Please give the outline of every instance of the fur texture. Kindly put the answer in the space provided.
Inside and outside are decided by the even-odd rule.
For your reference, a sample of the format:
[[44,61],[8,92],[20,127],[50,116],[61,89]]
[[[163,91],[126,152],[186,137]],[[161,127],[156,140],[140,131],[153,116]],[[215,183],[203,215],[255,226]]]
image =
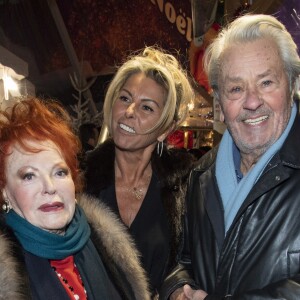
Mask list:
[[0,239],[0,299],[5,299],[18,300],[24,299],[24,295],[20,287],[22,284],[23,277],[18,272],[18,263],[16,259],[12,254],[12,246],[10,241],[6,238],[4,234],[1,234]]
[[[133,299],[129,295],[134,294],[134,299],[141,300],[150,300],[150,294],[148,291],[148,284],[145,273],[140,265],[138,252],[135,249],[133,241],[127,232],[123,224],[121,224],[110,210],[98,200],[82,195],[76,198],[84,210],[93,233],[91,238],[112,277],[112,281],[116,284],[124,295],[123,299]],[[0,214],[0,299],[11,300],[31,299],[30,293],[29,280],[26,269],[21,247],[5,224],[3,217]]]
[[[87,217],[92,227],[96,231],[97,236],[101,237],[101,243],[106,254],[104,258],[107,262],[113,261],[113,265],[118,265],[125,275],[133,290],[134,291],[135,299],[150,299],[146,275],[139,262],[139,254],[138,254],[133,241],[126,228],[117,218],[113,212],[102,203],[100,201],[90,197],[84,196],[78,201],[84,210]],[[109,270],[114,273],[113,269]],[[115,278],[119,275],[115,274]],[[109,268],[110,264],[107,265]]]

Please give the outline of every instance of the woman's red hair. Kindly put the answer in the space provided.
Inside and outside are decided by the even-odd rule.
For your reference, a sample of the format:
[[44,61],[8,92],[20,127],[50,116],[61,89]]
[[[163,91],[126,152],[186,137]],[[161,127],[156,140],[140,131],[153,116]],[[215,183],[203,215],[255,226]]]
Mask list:
[[[80,143],[78,138],[72,129],[69,115],[63,107],[58,102],[51,100],[43,100],[36,98],[26,98],[5,111],[0,111],[0,190],[2,191],[6,184],[6,178],[5,169],[7,156],[10,154],[11,147],[17,143],[25,150],[34,153],[40,150],[30,148],[26,142],[29,140],[34,141],[43,141],[50,140],[58,147],[71,172],[73,180],[78,191],[81,187],[78,159],[77,161],[78,154],[81,149]],[[0,193],[0,199],[2,203],[2,193]]]

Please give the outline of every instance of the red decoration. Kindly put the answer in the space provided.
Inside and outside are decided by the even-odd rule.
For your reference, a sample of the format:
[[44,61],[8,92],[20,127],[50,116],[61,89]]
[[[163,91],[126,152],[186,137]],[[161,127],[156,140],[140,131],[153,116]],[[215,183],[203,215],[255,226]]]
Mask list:
[[194,77],[199,84],[205,88],[208,92],[210,91],[210,87],[208,81],[208,79],[203,69],[203,56],[205,51],[207,47],[217,35],[220,28],[220,24],[214,23],[204,36],[204,40],[202,45],[200,47],[196,47],[192,42],[190,49],[190,62],[191,62],[190,66],[191,72]]
[[169,147],[182,148],[190,149],[193,148],[193,131],[191,130],[176,130],[175,132],[168,136],[167,140],[168,144]]

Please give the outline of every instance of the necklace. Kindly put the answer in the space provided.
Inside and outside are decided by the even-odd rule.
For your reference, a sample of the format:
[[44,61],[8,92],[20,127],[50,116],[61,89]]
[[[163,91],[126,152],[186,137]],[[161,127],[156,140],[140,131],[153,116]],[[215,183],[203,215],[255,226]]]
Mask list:
[[136,186],[134,187],[125,187],[125,190],[133,195],[139,201],[143,199],[146,193],[150,180],[151,176],[149,174],[146,179],[143,187]]
[[127,191],[133,194],[137,200],[141,200],[144,196],[144,193],[142,188],[134,187],[132,188],[126,188]]
[[118,207],[121,218],[124,223],[129,227],[135,218],[141,206],[148,189],[152,174],[150,174],[140,179],[137,183],[137,185],[128,187],[124,185],[119,181],[117,186],[116,184],[117,199]]

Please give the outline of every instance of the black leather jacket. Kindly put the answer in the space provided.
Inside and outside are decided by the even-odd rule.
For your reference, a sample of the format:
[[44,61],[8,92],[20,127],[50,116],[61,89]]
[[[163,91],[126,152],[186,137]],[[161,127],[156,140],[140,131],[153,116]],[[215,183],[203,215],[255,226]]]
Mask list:
[[198,167],[192,172],[187,197],[187,213],[185,223],[185,245],[178,265],[164,283],[160,295],[160,299],[167,299],[174,290],[185,283],[204,290],[208,293],[206,300],[219,299],[286,299],[293,300],[300,299],[300,121],[298,115],[284,145],[266,167],[262,175],[249,194],[236,216],[226,236],[225,235],[222,203],[215,175],[215,157],[217,149],[215,149],[202,159]]

